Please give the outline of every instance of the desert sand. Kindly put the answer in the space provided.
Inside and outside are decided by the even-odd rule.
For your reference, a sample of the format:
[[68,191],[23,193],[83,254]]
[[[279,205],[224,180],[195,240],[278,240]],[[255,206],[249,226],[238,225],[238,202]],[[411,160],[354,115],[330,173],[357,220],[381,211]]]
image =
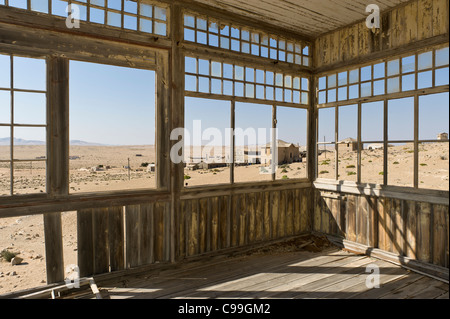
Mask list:
[[[155,173],[146,171],[140,164],[155,162],[154,146],[127,146],[119,147],[73,146],[69,152],[74,159],[70,160],[70,192],[75,193],[115,190],[155,188]],[[18,217],[0,219],[0,251],[4,249],[18,253],[23,260],[22,264],[14,266],[4,260],[0,262],[0,294],[46,285],[43,215]],[[419,184],[421,188],[448,190],[449,164],[449,143],[444,143],[421,144],[419,155]],[[393,185],[411,186],[413,181],[413,158],[412,145],[393,145],[388,151],[389,183]],[[32,163],[22,162],[15,169],[15,193],[28,193],[45,192],[45,162]],[[65,266],[77,263],[77,245],[76,212],[63,212],[63,241]],[[383,182],[383,150],[364,150],[361,157],[362,165],[361,169],[363,182],[378,183]],[[186,168],[184,174],[190,177],[184,181],[189,187],[193,186],[229,183],[230,168],[225,167],[216,169],[191,171]],[[344,152],[339,154],[339,180],[356,181],[357,152]],[[261,165],[237,166],[235,172],[236,182],[254,182],[272,179],[270,175],[259,174]],[[276,175],[277,179],[294,179],[306,177],[306,161],[279,166]],[[335,178],[335,156],[333,152],[326,152],[319,156],[318,167],[320,178]],[[4,163],[0,163],[0,194],[7,195],[9,191],[9,167]],[[37,146],[27,146],[26,153],[32,158],[39,157],[43,150]],[[100,165],[111,167],[105,171],[93,172],[89,169]],[[130,159],[130,180],[128,173],[128,159]]]

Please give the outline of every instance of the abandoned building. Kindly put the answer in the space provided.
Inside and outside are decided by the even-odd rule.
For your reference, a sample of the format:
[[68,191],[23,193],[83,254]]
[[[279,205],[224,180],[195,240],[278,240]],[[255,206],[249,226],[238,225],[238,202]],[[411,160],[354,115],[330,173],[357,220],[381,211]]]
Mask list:
[[339,151],[346,152],[354,152],[358,150],[358,141],[352,138],[348,138],[338,142],[338,145]]
[[[295,144],[286,142],[282,140],[277,140],[276,143],[277,153],[276,151],[277,157],[276,163],[277,165],[288,164],[301,161],[300,151],[300,147]],[[261,163],[271,163],[272,159],[272,145],[273,144],[269,143],[262,149],[261,154]]]
[[[26,1],[0,0],[0,222],[0,227],[1,273],[17,272],[23,280],[31,267],[42,267],[45,278],[32,275],[26,287],[13,276],[0,276],[0,298],[252,298],[448,298],[449,272],[449,226],[448,141],[437,134],[448,131],[448,120],[441,122],[449,107],[449,0],[398,0],[368,1],[244,0],[182,0]],[[277,138],[302,144],[308,157],[282,173],[240,164],[236,161],[238,146],[224,129],[278,128],[281,135],[261,140],[274,148]],[[179,130],[200,119],[228,140],[223,147],[234,149],[235,158],[215,175],[188,171],[175,148],[184,142]],[[102,162],[120,167],[137,153],[125,145],[150,145],[148,153],[156,174],[124,175],[114,180],[78,169]],[[277,162],[296,162],[300,157],[299,145],[287,143]],[[366,286],[366,265],[374,265],[380,269],[380,289]],[[41,236],[18,236],[18,219],[22,225],[42,226]],[[22,251],[22,266],[6,261],[12,239],[11,253]],[[70,146],[71,138],[100,143],[87,146]],[[14,144],[18,139],[39,141],[30,146]],[[368,145],[377,145],[383,155],[365,151]],[[73,289],[66,282],[79,278],[82,287]],[[200,184],[186,183],[185,178],[199,178]],[[344,156],[341,146],[355,154]],[[342,144],[338,142],[350,135],[354,138]]]

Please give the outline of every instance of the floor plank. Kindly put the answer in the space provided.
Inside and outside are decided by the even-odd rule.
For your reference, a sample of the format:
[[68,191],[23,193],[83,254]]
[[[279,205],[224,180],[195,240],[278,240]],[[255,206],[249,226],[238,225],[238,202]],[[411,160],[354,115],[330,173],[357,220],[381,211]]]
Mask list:
[[[176,269],[164,270],[139,276],[132,276],[127,280],[100,287],[107,290],[111,299],[185,299],[204,299],[211,298],[218,299],[257,298],[284,299],[297,298],[376,299],[381,298],[388,299],[395,298],[448,299],[448,284],[405,269],[397,265],[374,258],[354,254],[336,249],[332,249],[319,253],[312,253],[304,251],[297,252],[253,254],[247,256],[231,257],[195,263],[194,266],[187,264]],[[380,268],[380,289],[370,289],[365,285],[369,274],[366,267],[372,264]]]

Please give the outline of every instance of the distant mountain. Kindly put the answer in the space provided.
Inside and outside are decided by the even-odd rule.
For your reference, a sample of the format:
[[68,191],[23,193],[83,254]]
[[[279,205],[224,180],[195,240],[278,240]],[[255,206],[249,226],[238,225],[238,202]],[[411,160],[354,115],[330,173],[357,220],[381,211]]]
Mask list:
[[[22,146],[29,145],[45,145],[45,142],[41,141],[33,140],[27,140],[18,138],[14,138],[14,145]],[[6,138],[0,138],[0,146],[10,145],[10,138],[8,137]]]
[[84,141],[78,140],[71,140],[70,143],[71,146],[109,146],[105,144],[96,143],[92,143]]
[[[33,145],[44,145],[47,144],[43,141],[31,140],[27,140],[18,138],[14,138],[14,145],[20,146]],[[76,146],[105,146],[105,144],[93,143],[83,141],[79,140],[71,140],[69,145]],[[5,146],[10,145],[10,138],[8,137],[6,138],[0,138],[0,146]]]

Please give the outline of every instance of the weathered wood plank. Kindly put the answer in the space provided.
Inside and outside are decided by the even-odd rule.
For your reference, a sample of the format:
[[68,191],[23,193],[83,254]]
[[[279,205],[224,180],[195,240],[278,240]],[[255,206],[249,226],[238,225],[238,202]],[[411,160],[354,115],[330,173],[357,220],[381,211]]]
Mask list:
[[191,256],[197,255],[199,250],[198,247],[198,211],[197,200],[188,200],[186,205],[188,209],[187,222],[189,226],[188,233],[188,255]]
[[441,205],[434,205],[433,210],[433,246],[433,264],[445,267],[446,266],[447,234],[446,214],[448,214],[448,207]]
[[431,262],[431,236],[430,232],[431,228],[431,212],[432,208],[430,204],[426,203],[417,203],[417,216],[418,220],[417,227],[417,257],[419,261],[427,262]]
[[164,214],[168,212],[166,212],[166,204],[163,202],[159,202],[155,204],[154,213],[154,260],[160,262],[165,261],[165,244],[164,240],[165,236],[164,229],[165,231],[164,222]]
[[393,224],[393,232],[395,232],[393,243],[393,251],[399,255],[404,255],[405,247],[404,249],[405,239],[405,223],[403,215],[403,206],[401,200],[393,199],[391,203],[392,203],[391,209],[391,213]]
[[294,203],[293,210],[293,220],[294,218],[293,225],[294,223],[293,228],[295,234],[300,234],[302,230],[301,219],[301,190],[297,189],[293,191]]
[[210,251],[215,251],[218,249],[219,245],[219,222],[220,224],[219,213],[220,208],[219,205],[219,199],[218,197],[215,197],[211,198],[211,236]]
[[406,256],[416,259],[417,257],[417,237],[416,239],[417,231],[417,224],[416,203],[413,201],[404,201],[406,216],[405,214],[406,222]]
[[329,207],[330,203],[330,198],[321,198],[321,210],[322,214],[321,219],[321,231],[325,234],[330,234],[330,211]]
[[278,191],[270,192],[271,196],[271,211],[272,217],[271,215],[272,221],[271,219],[272,229],[272,234],[271,239],[276,239],[280,237],[279,232],[279,220],[280,216],[279,203],[279,198],[280,196]]
[[182,200],[180,202],[180,208],[178,212],[178,216],[177,220],[178,226],[178,259],[182,259],[187,256],[186,255],[186,202],[188,201]]
[[433,31],[433,36],[449,33],[449,12],[448,14],[449,7],[449,0],[433,0],[433,23],[432,27]]
[[138,228],[139,226],[140,239],[139,246],[140,254],[139,265],[145,265],[153,263],[154,233],[154,222],[153,218],[154,204],[146,204],[140,206],[140,218]]
[[386,250],[386,221],[385,198],[379,198],[377,201],[378,221],[378,247],[383,250]]
[[230,196],[224,196],[220,197],[220,214],[219,218],[220,222],[220,237],[219,244],[220,248],[228,248],[230,244],[230,216],[229,211],[230,213],[230,206],[229,204]]
[[140,251],[139,247],[140,237],[140,230],[139,226],[140,222],[140,205],[131,205],[125,207],[126,233],[126,264],[128,269],[136,267],[140,265],[139,259],[140,257]]
[[293,191],[289,190],[286,193],[286,236],[290,236],[294,235],[294,196]]
[[369,197],[371,198],[368,198],[368,210],[369,208],[368,216],[368,245],[371,247],[378,247],[378,219],[377,202],[377,198],[373,197]]
[[322,218],[321,209],[321,196],[319,191],[315,189],[314,194],[314,207],[315,205],[314,213],[313,230],[317,232],[320,232],[321,230],[321,216]]
[[78,257],[78,264],[80,271],[80,277],[86,277],[94,274],[94,259],[93,236],[93,214],[91,209],[86,209],[84,210],[79,210],[77,213],[77,237],[78,247],[77,251]]
[[254,192],[249,194],[247,194],[247,206],[246,204],[248,211],[248,243],[252,243],[255,241],[255,237],[256,215],[256,200]]
[[271,236],[272,226],[271,207],[270,203],[271,203],[270,199],[271,197],[270,192],[264,192],[263,205],[264,214],[263,218],[264,218],[263,228],[264,240],[270,240],[272,235]]
[[95,209],[93,212],[93,234],[94,256],[94,274],[101,274],[109,272],[109,242],[108,229],[109,219],[108,208],[103,208],[99,209]]
[[279,212],[278,217],[279,215],[278,224],[278,235],[280,238],[285,237],[286,231],[286,191],[282,191],[280,192],[279,201]]
[[256,210],[255,215],[255,241],[262,241],[264,237],[264,206],[263,208],[264,202],[264,193],[255,193],[255,199],[256,203],[255,210]]
[[43,215],[44,228],[45,244],[45,248],[47,279],[47,284],[51,284],[61,282],[64,280],[65,276],[63,253],[62,230],[61,213],[51,213]]
[[347,198],[347,208],[346,212],[347,226],[346,232],[347,236],[347,239],[351,241],[356,241],[356,225],[357,203],[357,196],[352,195],[348,195]]
[[433,33],[433,27],[432,29],[433,21],[432,15],[433,13],[433,0],[419,0],[418,3],[418,13],[419,11],[417,23],[418,27],[418,38],[422,40],[427,38],[432,37]]
[[239,224],[239,201],[240,197],[237,195],[232,195],[231,198],[231,246],[235,248],[238,244],[238,240],[239,232],[238,234]]
[[108,211],[108,219],[109,223],[108,225],[109,247],[109,261],[110,267],[112,272],[121,270],[125,269],[125,239],[124,218],[123,207],[111,207]]
[[239,210],[238,208],[239,215],[238,213],[239,219],[239,228],[238,232],[239,236],[239,246],[241,246],[245,245],[248,241],[248,233],[247,228],[248,224],[247,219],[248,216],[246,202],[246,194],[242,194],[240,195],[239,196]]

